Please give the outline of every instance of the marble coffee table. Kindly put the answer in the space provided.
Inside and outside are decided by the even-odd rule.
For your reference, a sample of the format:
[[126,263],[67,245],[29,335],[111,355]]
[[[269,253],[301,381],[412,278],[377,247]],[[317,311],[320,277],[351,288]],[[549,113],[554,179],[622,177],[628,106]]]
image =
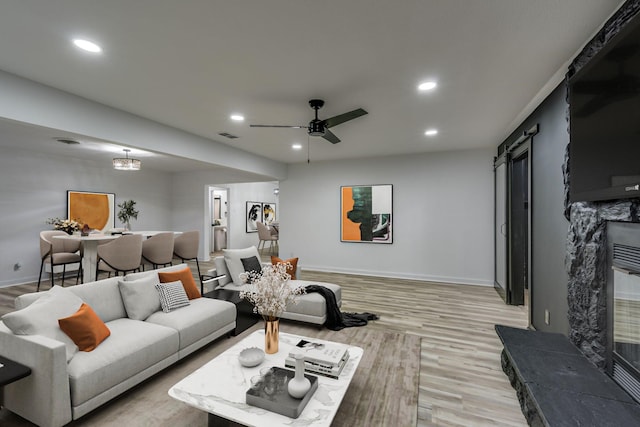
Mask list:
[[274,366],[284,367],[286,356],[300,339],[306,339],[315,342],[328,342],[313,338],[308,338],[280,332],[279,337],[279,352],[273,355],[268,355],[260,365],[250,368],[242,367],[238,360],[239,352],[246,348],[251,347],[264,348],[264,330],[254,332],[173,386],[169,391],[169,396],[209,413],[209,424],[218,423],[220,418],[250,426],[330,426],[359,364],[364,350],[358,347],[349,347],[349,359],[338,379],[319,376],[318,388],[299,417],[294,419],[246,404],[246,392],[251,386],[251,378],[259,375],[262,368]]

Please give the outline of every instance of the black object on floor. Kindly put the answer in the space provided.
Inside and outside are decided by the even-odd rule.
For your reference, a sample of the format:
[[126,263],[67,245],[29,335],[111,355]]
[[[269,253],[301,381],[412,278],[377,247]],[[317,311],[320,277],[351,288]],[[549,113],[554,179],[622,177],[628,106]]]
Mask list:
[[640,406],[616,383],[594,365],[562,334],[542,332],[496,325],[495,329],[504,346],[502,354],[502,368],[516,391],[523,414],[530,426],[593,426],[606,427],[635,426],[640,425]]
[[319,285],[309,285],[304,288],[308,294],[314,292],[319,293],[325,298],[326,304],[327,318],[324,325],[329,329],[337,331],[347,327],[355,327],[367,325],[369,320],[376,320],[380,317],[371,313],[355,313],[341,312],[337,304],[334,292],[330,289]]

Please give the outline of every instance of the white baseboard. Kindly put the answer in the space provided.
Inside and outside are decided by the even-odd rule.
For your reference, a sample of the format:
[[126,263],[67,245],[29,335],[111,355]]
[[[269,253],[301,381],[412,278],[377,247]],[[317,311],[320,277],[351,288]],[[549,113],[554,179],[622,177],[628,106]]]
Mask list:
[[493,280],[478,279],[446,276],[441,276],[422,274],[412,274],[393,272],[350,269],[346,269],[322,266],[314,266],[303,266],[299,268],[303,271],[312,271],[360,275],[365,276],[392,278],[443,283],[452,284],[459,284],[481,286],[489,286],[493,287]]

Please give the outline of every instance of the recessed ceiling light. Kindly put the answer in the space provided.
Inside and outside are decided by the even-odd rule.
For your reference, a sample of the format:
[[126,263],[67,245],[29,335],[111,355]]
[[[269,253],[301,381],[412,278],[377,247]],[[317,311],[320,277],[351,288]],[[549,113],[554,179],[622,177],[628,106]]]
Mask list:
[[74,45],[83,50],[93,53],[100,53],[103,49],[98,45],[90,41],[82,39],[74,39],[73,41]]
[[239,121],[244,121],[244,116],[243,116],[239,114],[233,114],[230,116],[231,120],[241,122]]
[[298,150],[302,149],[302,145],[298,143],[294,143],[292,146],[292,149],[297,150]]
[[438,130],[436,129],[429,129],[425,131],[425,135],[430,136],[434,136],[438,134]]
[[422,83],[418,86],[418,90],[422,91],[426,91],[435,89],[437,87],[437,83],[434,81],[428,81]]

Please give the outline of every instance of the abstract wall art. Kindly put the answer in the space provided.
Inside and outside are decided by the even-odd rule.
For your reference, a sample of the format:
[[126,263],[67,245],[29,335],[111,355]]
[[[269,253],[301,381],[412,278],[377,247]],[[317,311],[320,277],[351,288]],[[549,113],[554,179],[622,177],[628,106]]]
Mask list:
[[393,198],[392,185],[363,185],[359,186],[341,186],[341,242],[384,243],[389,244],[393,243],[392,219],[393,215]]
[[70,191],[67,191],[67,207],[68,209],[67,218],[76,220],[82,224],[87,224],[92,230],[105,231],[109,230],[115,227],[115,193],[101,193],[78,191]]
[[257,232],[257,227],[256,222],[262,222],[262,202],[256,202],[246,201],[246,232],[248,233]]
[[265,225],[269,225],[275,221],[276,221],[276,204],[274,203],[263,203],[262,206],[263,217],[263,221]]

